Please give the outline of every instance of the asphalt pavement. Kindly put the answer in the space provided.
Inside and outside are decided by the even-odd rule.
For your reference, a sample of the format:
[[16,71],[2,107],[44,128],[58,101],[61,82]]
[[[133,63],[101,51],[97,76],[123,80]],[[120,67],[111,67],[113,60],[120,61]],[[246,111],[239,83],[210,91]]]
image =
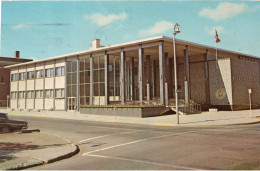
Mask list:
[[[191,115],[180,115],[180,125],[176,125],[176,115],[169,115],[157,117],[143,118],[132,118],[113,116],[84,115],[77,112],[38,112],[16,111],[0,110],[3,112],[8,112],[12,118],[25,119],[29,121],[29,129],[41,129],[40,133],[30,133],[24,134],[18,133],[0,134],[1,139],[0,152],[0,169],[16,169],[29,168],[33,166],[44,165],[32,169],[48,170],[51,169],[60,169],[67,170],[88,169],[95,170],[103,169],[107,170],[111,169],[116,170],[149,169],[147,170],[158,169],[236,169],[260,169],[259,152],[258,143],[260,126],[256,124],[260,122],[259,117],[260,110],[253,110],[250,116],[250,111],[222,112],[206,112],[201,114]],[[61,160],[73,156],[76,156],[68,160]],[[80,150],[77,155],[78,147]],[[52,164],[51,163],[55,161],[59,161]]]
[[31,129],[40,129],[42,133],[50,134],[56,137],[63,137],[79,147],[80,152],[71,158],[32,168],[34,170],[111,170],[138,170],[143,169],[147,170],[206,169],[260,169],[260,164],[259,160],[260,156],[259,142],[260,134],[260,124],[232,126],[183,127],[163,126],[102,122],[48,118],[17,116],[11,116],[18,119],[25,119],[29,121],[29,125]]

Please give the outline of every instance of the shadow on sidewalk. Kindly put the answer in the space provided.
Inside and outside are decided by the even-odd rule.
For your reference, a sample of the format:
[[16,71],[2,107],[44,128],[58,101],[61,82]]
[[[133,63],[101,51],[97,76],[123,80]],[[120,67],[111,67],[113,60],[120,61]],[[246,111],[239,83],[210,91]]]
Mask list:
[[70,143],[60,144],[42,145],[29,145],[27,144],[32,143],[30,140],[29,142],[21,143],[2,142],[0,142],[0,163],[7,162],[5,161],[11,160],[17,158],[14,154],[22,151],[29,150],[34,150],[47,148],[52,147],[57,147],[65,145]]

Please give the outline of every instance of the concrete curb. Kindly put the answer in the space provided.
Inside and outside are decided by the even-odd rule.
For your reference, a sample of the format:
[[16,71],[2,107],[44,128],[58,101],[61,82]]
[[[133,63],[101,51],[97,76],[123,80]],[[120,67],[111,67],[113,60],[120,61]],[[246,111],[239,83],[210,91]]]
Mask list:
[[42,165],[51,163],[61,160],[69,158],[75,155],[80,151],[77,145],[74,145],[75,149],[71,152],[63,155],[62,156],[58,156],[54,158],[50,159],[46,161],[42,161],[40,160],[36,162],[32,162],[32,161],[28,163],[23,163],[16,165],[5,168],[2,170],[19,170],[26,169]]
[[[1,170],[19,170],[26,169],[42,165],[51,163],[65,159],[69,158],[79,153],[80,150],[79,147],[68,140],[70,144],[67,145],[69,145],[71,149],[65,154],[64,154],[57,156],[49,158],[45,160],[35,159],[30,159],[18,164],[12,165],[13,166],[2,167]],[[61,138],[65,139],[66,138],[60,137]]]
[[233,126],[231,125],[235,126],[239,126],[242,125],[240,126],[245,125],[249,125],[260,124],[260,118],[260,117],[256,117],[258,120],[259,118],[259,121],[252,122],[248,123],[243,123],[233,124],[227,125],[229,126]]

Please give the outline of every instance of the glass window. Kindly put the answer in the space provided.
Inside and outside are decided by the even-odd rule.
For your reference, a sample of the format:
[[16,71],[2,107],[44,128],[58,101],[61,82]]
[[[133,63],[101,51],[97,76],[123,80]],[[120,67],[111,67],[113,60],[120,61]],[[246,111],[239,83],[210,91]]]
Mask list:
[[43,98],[43,90],[36,90],[36,98]]
[[61,67],[61,75],[65,75],[65,67]]
[[26,78],[26,73],[24,71],[23,73],[19,73],[19,80],[25,80]]
[[95,57],[93,57],[93,69],[98,69],[99,67],[99,57],[97,56]]
[[65,70],[64,67],[57,67],[55,70],[55,75],[57,76],[61,76],[65,74]]
[[19,74],[17,72],[15,75],[15,80],[18,80]]
[[35,98],[34,91],[31,91],[31,98]]
[[19,99],[24,99],[25,97],[25,92],[24,91],[20,91],[19,94]]
[[55,92],[55,97],[58,98],[64,98],[64,89],[56,89]]
[[105,82],[105,69],[101,69],[100,72],[100,78],[99,82]]
[[80,84],[83,84],[84,82],[84,72],[80,72]]
[[76,72],[72,74],[72,84],[77,84],[77,73]]
[[53,90],[51,89],[47,90],[45,90],[45,98],[53,98]]
[[4,83],[4,76],[1,76],[1,83]]
[[34,91],[27,91],[26,97],[29,99],[34,98]]
[[84,59],[80,59],[80,71],[84,71],[85,69],[84,70],[85,63],[84,65],[85,60]]
[[71,88],[72,90],[72,85],[68,85],[67,88],[67,97],[72,97]]
[[85,83],[90,83],[90,71],[85,71]]
[[64,98],[65,96],[64,89],[61,89],[61,97]]
[[100,56],[99,63],[99,68],[105,68],[105,56]]
[[[76,93],[77,75],[77,60],[73,59],[75,60],[69,61],[67,63],[67,67],[66,65],[67,71],[67,97],[76,97]],[[80,84],[84,83],[84,71],[80,72],[80,81],[79,79]],[[62,91],[56,92],[59,94],[54,94],[58,97],[62,96],[63,98],[64,96],[64,89],[60,90]],[[80,66],[84,68],[83,62],[84,64],[84,59],[81,59],[80,62]],[[62,95],[59,95],[60,94]]]
[[86,58],[85,61],[85,70],[90,70],[90,58]]
[[54,75],[54,69],[52,68],[48,69],[46,69],[45,72],[45,76],[48,77],[53,77]]
[[67,61],[67,72],[71,72],[72,70],[72,65],[71,67],[72,63],[71,61]]
[[60,76],[61,74],[61,69],[62,68],[58,67],[54,70],[56,70],[55,73],[56,76]]
[[31,98],[31,91],[27,91],[27,98]]
[[72,72],[76,72],[77,70],[77,62],[78,61],[75,60],[71,61],[71,68],[72,66],[71,71]]
[[76,86],[76,85],[72,85],[72,97],[76,97],[76,92],[77,94],[76,89],[77,91]]
[[97,83],[95,83],[93,84],[94,88],[94,96],[99,96],[99,84]]
[[99,86],[99,90],[100,94],[98,95],[102,96],[105,96],[105,84],[104,83],[100,83]]
[[11,99],[17,99],[17,92],[11,92]]
[[72,84],[72,73],[67,73],[67,82],[68,86],[70,84]]
[[94,82],[99,82],[99,70],[95,70],[93,71],[94,73]]
[[84,94],[84,84],[80,85],[80,96],[83,96]]
[[41,78],[45,75],[44,74],[43,70],[39,70],[37,71],[36,72],[36,78]]
[[[90,96],[90,84],[85,84],[85,96]],[[81,94],[82,94],[82,93],[81,92]]]
[[35,74],[34,71],[29,71],[31,72],[27,72],[27,79],[33,79]]

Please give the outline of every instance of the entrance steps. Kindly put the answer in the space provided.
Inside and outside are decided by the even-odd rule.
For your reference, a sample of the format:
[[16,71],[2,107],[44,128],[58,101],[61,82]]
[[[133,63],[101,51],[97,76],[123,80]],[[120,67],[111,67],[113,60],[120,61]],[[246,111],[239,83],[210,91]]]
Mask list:
[[[178,103],[179,114],[184,115],[193,114],[197,114],[201,113],[201,105],[195,102],[196,101],[189,100],[188,103],[183,100],[184,99],[180,99],[179,98]],[[176,112],[176,106],[175,99],[170,99],[169,101],[169,105],[168,107],[172,110]]]

